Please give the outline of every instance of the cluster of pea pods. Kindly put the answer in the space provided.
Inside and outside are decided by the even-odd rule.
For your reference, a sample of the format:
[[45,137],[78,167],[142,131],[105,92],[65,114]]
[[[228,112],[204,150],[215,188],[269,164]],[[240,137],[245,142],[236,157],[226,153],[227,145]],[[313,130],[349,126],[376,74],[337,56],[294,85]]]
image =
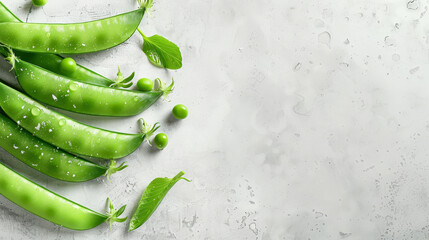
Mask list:
[[[141,133],[131,134],[110,131],[86,125],[46,107],[44,104],[74,112],[102,116],[132,116],[143,112],[161,97],[172,91],[175,82],[168,86],[159,80],[159,87],[150,91],[140,91],[112,88],[115,82],[84,67],[65,59],[58,54],[75,54],[101,51],[118,45],[127,40],[137,29],[145,12],[152,4],[152,0],[140,1],[140,9],[111,17],[90,22],[71,24],[45,24],[23,23],[0,2],[0,54],[10,62],[23,92],[19,91],[0,82],[0,126],[0,146],[25,164],[49,176],[63,181],[80,182],[91,180],[104,175],[108,176],[127,167],[124,163],[118,166],[114,160],[127,156],[133,152],[159,128],[159,122],[151,126],[141,119]],[[105,215],[96,212],[58,195],[29,180],[0,163],[0,194],[29,211],[53,223],[75,230],[86,230],[97,226],[104,222],[122,222],[127,219],[118,217],[125,211],[125,206],[115,210],[109,200],[109,210]],[[155,179],[147,188],[134,215],[130,222],[130,231],[141,226],[151,215],[171,187],[185,174],[181,171],[176,177]],[[111,160],[108,167],[88,161],[78,156],[84,156]],[[122,79],[125,85],[131,79]]]

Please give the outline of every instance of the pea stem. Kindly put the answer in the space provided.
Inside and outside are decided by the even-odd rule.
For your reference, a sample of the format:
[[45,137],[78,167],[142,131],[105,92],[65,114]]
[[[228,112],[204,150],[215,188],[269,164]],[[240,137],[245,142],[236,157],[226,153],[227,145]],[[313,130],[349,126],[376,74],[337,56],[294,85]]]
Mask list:
[[145,41],[147,38],[144,34],[140,29],[141,28],[137,28],[138,31],[142,36]]

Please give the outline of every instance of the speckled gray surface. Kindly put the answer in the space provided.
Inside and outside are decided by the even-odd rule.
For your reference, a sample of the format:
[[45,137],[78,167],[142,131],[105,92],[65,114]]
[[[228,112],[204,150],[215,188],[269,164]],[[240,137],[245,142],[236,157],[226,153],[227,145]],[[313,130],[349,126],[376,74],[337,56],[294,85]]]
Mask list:
[[[80,184],[63,183],[48,178],[19,163],[4,151],[0,151],[1,159],[30,178],[55,191],[95,210],[104,211],[105,197],[110,196],[116,205],[128,204],[127,215],[151,179],[161,176],[172,176],[183,169],[193,183],[179,182],[147,223],[135,232],[127,233],[125,225],[116,225],[111,232],[106,224],[82,233],[61,228],[32,215],[0,196],[0,230],[2,239],[314,239],[429,239],[429,50],[429,0],[291,1],[220,0],[212,1],[156,1],[152,16],[144,19],[141,26],[146,34],[158,33],[179,44],[183,54],[184,66],[180,71],[166,71],[152,67],[139,49],[142,41],[137,34],[119,47],[99,53],[76,56],[78,62],[113,79],[118,64],[125,74],[136,70],[137,76],[175,78],[177,86],[170,103],[159,102],[140,116],[122,119],[91,117],[66,113],[83,122],[118,131],[136,132],[136,119],[142,116],[151,122],[160,120],[170,137],[169,147],[160,153],[146,146],[125,159],[132,166],[112,177],[112,184],[102,179]],[[137,8],[134,1],[94,0],[50,1],[45,7],[31,10],[29,0],[2,0],[6,5],[21,18],[30,22],[76,22],[106,17]],[[190,109],[190,119],[178,122],[168,121],[169,111],[177,103],[185,103]],[[13,81],[13,75],[7,73],[8,65],[1,62],[0,76]]]

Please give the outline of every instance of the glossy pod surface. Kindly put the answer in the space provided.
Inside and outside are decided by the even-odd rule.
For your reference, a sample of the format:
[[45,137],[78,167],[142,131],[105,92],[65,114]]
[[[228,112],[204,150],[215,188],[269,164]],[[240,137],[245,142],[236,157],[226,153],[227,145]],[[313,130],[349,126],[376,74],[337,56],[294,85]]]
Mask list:
[[67,74],[63,73],[60,68],[61,61],[63,60],[63,57],[54,54],[32,53],[14,50],[15,55],[19,58],[30,63],[37,65],[52,72],[59,74],[64,75],[73,79],[84,83],[88,83],[101,86],[109,87],[113,82],[113,81],[90,70],[82,66],[78,65],[76,69],[73,73]]
[[130,134],[114,132],[89,126],[75,121],[65,116],[48,109],[25,95],[9,87],[0,82],[0,105],[6,114],[22,127],[41,139],[68,152],[94,157],[106,159],[117,159],[128,155],[137,149],[144,139],[145,134]]
[[99,51],[113,47],[127,40],[136,30],[144,14],[144,9],[137,10],[107,18],[89,22],[70,24],[43,24],[15,22],[6,22],[0,23],[0,42],[9,46],[14,49],[30,52],[32,52],[75,54],[93,52]]
[[[32,63],[48,70],[59,74],[63,74],[60,69],[60,64],[63,59],[64,58],[56,54],[30,53],[17,50],[14,50],[15,55],[24,60],[28,62]],[[86,68],[80,65],[77,65],[77,69],[73,73],[68,75],[70,77],[74,79],[79,81],[107,87],[111,85],[113,81]],[[14,15],[0,2],[0,22],[23,22]],[[4,48],[0,47],[0,51]],[[8,51],[3,51],[6,53]]]
[[108,217],[105,215],[100,214],[78,204],[56,194],[48,190],[41,186],[36,184],[13,171],[2,164],[0,164],[0,194],[24,209],[45,219],[59,225],[76,230],[84,230],[93,228],[106,221]]
[[95,164],[79,158],[65,152],[37,138],[8,118],[0,113],[0,146],[15,157],[29,166],[51,177],[65,181],[76,182],[80,182],[90,180],[106,174],[107,168]]
[[138,114],[145,110],[149,107],[161,97],[163,93],[160,91],[144,92],[109,88],[80,82],[74,80],[51,72],[34,65],[18,59],[15,66],[15,71],[19,82],[21,86],[32,98],[55,107],[75,112],[94,115],[111,116],[130,116]]

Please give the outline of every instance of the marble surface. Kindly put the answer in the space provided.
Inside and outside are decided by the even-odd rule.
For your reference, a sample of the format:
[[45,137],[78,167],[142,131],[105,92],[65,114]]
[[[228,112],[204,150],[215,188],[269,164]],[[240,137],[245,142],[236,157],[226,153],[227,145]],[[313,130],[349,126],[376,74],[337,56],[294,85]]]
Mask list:
[[[104,211],[106,197],[110,196],[116,205],[129,204],[125,214],[130,214],[148,183],[155,177],[173,176],[182,169],[193,183],[180,182],[174,187],[149,221],[138,230],[128,234],[125,225],[116,224],[110,232],[106,224],[86,232],[76,232],[56,226],[29,213],[0,197],[0,239],[303,239],[429,239],[429,233],[429,88],[429,27],[428,0],[292,1],[276,0],[156,1],[152,15],[144,18],[141,27],[148,36],[157,33],[177,43],[183,52],[184,66],[178,71],[167,71],[151,66],[140,49],[143,40],[137,34],[119,47],[99,53],[76,56],[78,62],[113,79],[118,64],[125,74],[136,71],[138,77],[175,79],[177,85],[169,103],[159,102],[140,116],[120,119],[91,117],[63,112],[83,122],[108,129],[127,132],[137,132],[136,120],[142,116],[152,122],[159,120],[171,140],[164,152],[145,146],[125,159],[130,165],[126,170],[113,176],[111,184],[102,178],[83,184],[64,183],[50,179],[21,164],[4,151],[0,151],[2,160],[28,177],[54,191],[97,211]],[[136,9],[135,1],[96,0],[92,1],[77,0],[67,1],[52,0],[43,8],[32,8],[29,0],[2,0],[16,15],[29,22],[76,22],[96,19]],[[185,103],[190,109],[190,117],[183,121],[171,121],[168,114],[176,103]],[[0,63],[0,76],[13,83],[14,78],[5,62]]]

